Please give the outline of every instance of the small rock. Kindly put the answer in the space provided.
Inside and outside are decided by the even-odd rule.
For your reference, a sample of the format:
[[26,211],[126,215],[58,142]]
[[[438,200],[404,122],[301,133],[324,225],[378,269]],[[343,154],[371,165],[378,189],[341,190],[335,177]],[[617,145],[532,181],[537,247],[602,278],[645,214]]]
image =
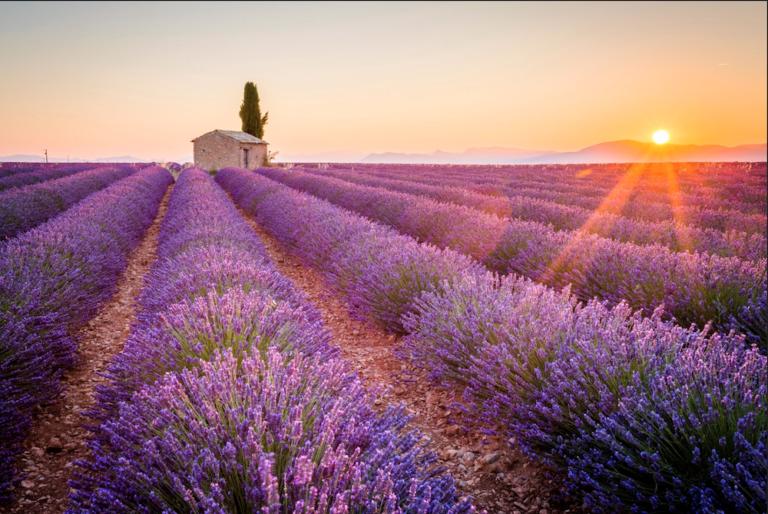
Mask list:
[[30,489],[35,487],[35,483],[33,481],[24,479],[26,480],[22,480],[21,485],[20,483],[21,487],[22,487],[26,489]]
[[37,459],[42,458],[44,454],[44,452],[41,448],[35,447],[33,447],[29,449],[31,456]]
[[47,451],[53,453],[61,452],[63,450],[63,446],[60,439],[57,437],[51,437],[47,447]]
[[452,425],[444,429],[444,434],[448,436],[452,436],[456,435],[459,429],[460,428],[456,425]]
[[360,331],[356,329],[351,333],[355,336],[358,336],[360,333]]
[[549,514],[549,511],[546,509],[541,509],[539,512],[539,514]]
[[490,464],[494,463],[499,460],[500,457],[498,453],[493,453],[486,455],[483,460],[486,464]]

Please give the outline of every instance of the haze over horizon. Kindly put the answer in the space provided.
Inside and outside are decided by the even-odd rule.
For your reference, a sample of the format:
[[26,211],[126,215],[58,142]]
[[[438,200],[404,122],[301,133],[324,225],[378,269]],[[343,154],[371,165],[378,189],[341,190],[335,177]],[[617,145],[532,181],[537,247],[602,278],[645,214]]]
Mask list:
[[215,129],[240,129],[238,113],[244,83],[250,79],[258,84],[262,110],[271,112],[265,135],[271,150],[292,154],[463,151],[469,148],[499,147],[572,152],[600,143],[621,140],[649,142],[655,129],[669,130],[672,144],[715,144],[729,146],[766,143],[768,10],[765,3],[365,3],[161,3],[37,4],[5,2],[0,9],[0,156],[17,154],[75,156],[86,159],[128,155],[145,159],[177,159],[191,154],[191,138]]

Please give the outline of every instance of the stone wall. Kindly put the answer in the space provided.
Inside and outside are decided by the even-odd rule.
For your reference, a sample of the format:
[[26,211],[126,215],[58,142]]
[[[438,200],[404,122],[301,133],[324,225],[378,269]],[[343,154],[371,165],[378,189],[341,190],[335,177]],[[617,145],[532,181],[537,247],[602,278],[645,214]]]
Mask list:
[[244,167],[244,154],[243,149],[249,149],[249,164],[248,168],[252,169],[261,166],[266,162],[267,150],[267,144],[255,144],[241,143],[231,138],[215,133],[211,133],[197,138],[193,144],[194,164],[208,171],[217,170],[230,166],[239,167]]
[[262,166],[266,163],[267,157],[267,144],[241,144],[241,146],[245,148],[249,148],[250,152],[249,157],[249,164],[248,168],[253,169]]

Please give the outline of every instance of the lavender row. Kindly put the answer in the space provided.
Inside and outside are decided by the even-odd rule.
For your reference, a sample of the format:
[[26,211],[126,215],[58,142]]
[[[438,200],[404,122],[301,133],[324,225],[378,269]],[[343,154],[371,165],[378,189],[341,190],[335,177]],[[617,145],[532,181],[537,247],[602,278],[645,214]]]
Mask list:
[[71,176],[0,193],[0,240],[14,237],[50,219],[95,192],[134,173],[137,170],[129,165],[114,166],[110,165],[78,173]]
[[[653,204],[668,207],[674,203],[701,209],[714,209],[737,210],[747,213],[766,215],[766,163],[747,163],[733,167],[733,172],[720,179],[707,173],[694,173],[693,182],[686,184],[686,164],[666,165],[635,164],[622,166],[617,172],[606,174],[606,165],[530,166],[433,166],[377,164],[373,165],[359,164],[350,165],[334,164],[332,168],[349,170],[361,174],[414,181],[436,185],[448,183],[460,187],[511,190],[531,189],[552,194],[571,194],[592,202],[598,202],[615,190],[631,188],[626,194],[629,204]],[[324,164],[320,169],[330,167]]]
[[[397,180],[414,185],[452,189],[449,195],[460,198],[464,195],[481,195],[474,201],[499,202],[507,198],[521,197],[525,200],[539,200],[573,208],[583,209],[591,213],[609,214],[646,222],[676,222],[706,229],[745,231],[749,234],[756,233],[766,234],[765,202],[752,208],[744,204],[735,204],[736,209],[716,208],[703,198],[700,205],[690,205],[689,198],[680,197],[657,199],[649,198],[644,189],[647,185],[637,182],[638,177],[626,176],[620,185],[606,191],[594,189],[587,185],[577,188],[560,185],[564,177],[553,177],[547,182],[506,179],[497,183],[485,181],[474,183],[472,177],[464,176],[457,177],[436,175],[432,179],[427,179],[404,166],[399,172],[372,169],[362,172],[343,172],[357,177]],[[344,171],[331,168],[330,173]],[[760,189],[765,198],[765,186]],[[505,211],[491,211],[502,215]]]
[[0,163],[0,178],[8,177],[17,174],[35,171],[41,169],[44,165],[37,163],[6,162]]
[[599,512],[633,511],[764,512],[766,507],[766,434],[768,390],[767,359],[754,346],[747,348],[741,336],[714,334],[665,322],[660,309],[646,319],[622,302],[612,308],[595,300],[583,304],[566,291],[558,292],[514,275],[500,279],[455,252],[438,250],[323,201],[242,169],[225,168],[215,178],[236,201],[305,262],[321,271],[328,283],[345,296],[353,309],[391,330],[408,333],[400,352],[446,386],[464,385],[470,410],[519,443],[527,452],[564,469],[568,481]]
[[687,225],[720,230],[735,230],[766,235],[765,186],[755,186],[755,196],[763,199],[757,203],[749,204],[736,200],[726,208],[706,196],[691,204],[691,197],[665,194],[658,198],[649,196],[646,191],[649,185],[640,176],[642,169],[635,174],[629,173],[623,177],[620,183],[608,190],[594,189],[587,184],[577,187],[562,183],[565,177],[552,175],[547,181],[508,178],[491,181],[481,175],[477,177],[471,175],[461,176],[438,174],[420,175],[408,165],[396,170],[384,169],[365,169],[364,173],[357,171],[358,175],[401,180],[432,186],[449,186],[464,189],[487,196],[511,197],[524,196],[595,211],[599,211],[645,221],[658,222],[677,220]]
[[[752,203],[766,204],[764,191],[766,163],[723,163],[725,173],[702,167],[700,163],[681,163],[667,164],[635,163],[616,166],[600,165],[508,166],[475,171],[475,167],[442,168],[423,174],[438,178],[446,174],[453,178],[460,178],[470,182],[512,186],[527,183],[531,187],[585,193],[595,191],[600,196],[604,196],[612,190],[625,184],[628,176],[638,187],[638,194],[660,195],[668,203],[670,194],[681,195],[686,198],[717,199],[747,204]],[[393,172],[399,171],[397,167],[389,168]]]
[[415,195],[425,196],[437,201],[463,205],[505,218],[510,217],[520,220],[551,224],[554,230],[580,230],[623,242],[630,242],[641,245],[660,244],[674,251],[698,251],[726,257],[738,257],[749,261],[767,258],[767,242],[765,236],[732,230],[727,232],[690,226],[675,221],[655,222],[645,222],[605,212],[594,212],[586,209],[523,196],[488,196],[457,187],[433,186],[405,181],[364,176],[331,169],[319,171],[306,169],[307,173],[335,178],[348,182]]
[[407,419],[400,408],[378,414],[371,408],[376,394],[367,391],[330,344],[330,334],[322,325],[320,314],[272,265],[257,237],[222,190],[198,167],[181,173],[161,227],[157,262],[152,266],[139,302],[139,316],[123,351],[109,367],[110,384],[98,391],[98,409],[92,414],[101,421],[90,444],[94,459],[80,464],[85,469],[72,484],[78,491],[71,497],[72,512],[270,512],[327,513],[358,512],[458,513],[473,510],[466,501],[455,502],[453,480],[434,466],[436,457],[425,449],[420,434],[403,430]]
[[19,188],[30,185],[44,182],[73,175],[93,167],[93,165],[70,165],[72,166],[49,168],[45,168],[27,173],[16,174],[5,178],[0,178],[0,191],[4,191],[13,188]]
[[7,497],[7,489],[13,480],[14,460],[30,422],[30,412],[35,405],[53,401],[61,391],[59,380],[64,370],[75,363],[77,342],[74,331],[92,317],[102,303],[111,297],[118,279],[127,264],[127,258],[155,217],[164,192],[172,181],[170,174],[161,168],[148,168],[90,197],[60,216],[14,239],[0,244],[0,379],[0,496]]
[[293,169],[259,168],[259,173],[391,226],[403,233],[442,248],[450,248],[474,258],[491,270],[506,274],[515,273],[558,288],[569,286],[578,298],[586,301],[596,296],[614,305],[624,300],[647,315],[663,304],[667,312],[681,323],[705,325],[711,322],[723,330],[737,314],[749,320],[768,320],[766,311],[755,308],[766,290],[766,260],[746,261],[706,254],[675,253],[660,245],[642,246],[619,242],[582,232],[556,231],[543,224],[512,219],[505,220],[462,206],[440,203],[421,197],[348,183],[337,179],[316,176]]

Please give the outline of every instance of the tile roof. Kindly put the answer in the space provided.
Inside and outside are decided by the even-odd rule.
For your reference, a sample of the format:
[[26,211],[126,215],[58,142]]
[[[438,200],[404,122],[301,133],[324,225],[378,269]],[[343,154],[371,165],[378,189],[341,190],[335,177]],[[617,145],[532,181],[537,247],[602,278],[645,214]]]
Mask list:
[[[237,141],[242,143],[261,144],[268,144],[267,142],[250,134],[240,131],[217,130],[204,134],[205,135],[216,133],[229,137]],[[200,136],[192,140],[193,142],[204,136]]]

